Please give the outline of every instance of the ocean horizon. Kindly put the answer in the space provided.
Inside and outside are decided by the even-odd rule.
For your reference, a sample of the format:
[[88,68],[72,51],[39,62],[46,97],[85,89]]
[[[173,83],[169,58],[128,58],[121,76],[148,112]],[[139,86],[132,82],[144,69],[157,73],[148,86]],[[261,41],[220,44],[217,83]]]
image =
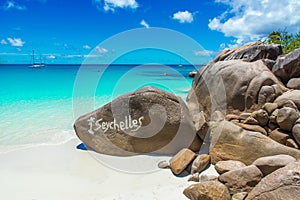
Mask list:
[[[109,65],[101,64],[97,65],[63,64],[50,64],[45,67],[32,69],[28,67],[31,64],[0,64],[0,83],[3,87],[0,91],[0,131],[0,152],[2,153],[17,149],[30,147],[38,145],[47,145],[64,143],[76,137],[73,128],[74,120],[80,115],[84,114],[100,107],[111,101],[121,95],[135,90],[147,85],[156,87],[178,95],[185,100],[192,83],[193,79],[188,76],[190,71],[197,70],[202,66],[184,65],[138,64],[113,64]],[[98,80],[97,85],[89,86],[90,79]],[[85,88],[95,88],[95,91],[89,91]],[[79,112],[76,107],[80,107]]]

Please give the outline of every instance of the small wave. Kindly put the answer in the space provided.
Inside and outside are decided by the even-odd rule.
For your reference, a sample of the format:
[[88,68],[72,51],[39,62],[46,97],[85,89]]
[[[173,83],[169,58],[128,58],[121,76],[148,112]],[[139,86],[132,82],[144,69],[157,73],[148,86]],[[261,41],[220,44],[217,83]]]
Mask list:
[[[35,147],[40,146],[52,146],[61,145],[66,143],[76,138],[77,138],[75,132],[72,130],[56,130],[54,133],[52,129],[51,131],[47,131],[47,134],[39,134],[28,136],[30,138],[26,138],[26,141],[20,142],[19,144],[10,144],[0,145],[0,154],[8,153],[14,151],[26,149]],[[22,138],[20,138],[20,141],[22,141]],[[25,142],[27,141],[31,141],[29,142]]]

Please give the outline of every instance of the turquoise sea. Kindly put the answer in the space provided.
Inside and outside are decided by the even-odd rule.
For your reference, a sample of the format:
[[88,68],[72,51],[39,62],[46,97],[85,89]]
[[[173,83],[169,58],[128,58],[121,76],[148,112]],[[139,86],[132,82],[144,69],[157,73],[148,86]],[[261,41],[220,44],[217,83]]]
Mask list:
[[192,83],[192,79],[188,77],[188,73],[196,68],[191,65],[185,65],[181,66],[175,65],[171,66],[159,65],[114,65],[110,66],[100,65],[47,65],[46,67],[33,69],[28,67],[28,65],[0,65],[0,153],[27,147],[44,144],[50,145],[63,143],[75,137],[76,137],[72,127],[74,121],[78,116],[97,108],[109,102],[118,96],[133,91],[146,85],[151,85],[168,91],[177,94],[185,100]]

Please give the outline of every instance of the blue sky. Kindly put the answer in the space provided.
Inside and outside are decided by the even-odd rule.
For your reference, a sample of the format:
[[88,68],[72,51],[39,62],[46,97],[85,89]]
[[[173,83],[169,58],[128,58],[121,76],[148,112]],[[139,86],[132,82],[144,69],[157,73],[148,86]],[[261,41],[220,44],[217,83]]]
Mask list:
[[[191,50],[191,56],[208,55],[213,56],[222,49],[241,45],[249,41],[264,38],[271,30],[286,29],[291,32],[296,32],[300,30],[300,0],[283,0],[279,1],[265,0],[209,0],[205,1],[199,0],[83,0],[72,1],[68,0],[0,0],[0,64],[13,63],[30,63],[30,55],[33,48],[38,55],[42,53],[43,59],[46,63],[81,63],[91,51],[100,43],[110,37],[121,32],[137,28],[145,28],[158,27],[170,29],[183,33],[197,41],[204,49],[198,52]],[[109,56],[112,50],[98,45],[98,51],[104,56]],[[176,41],[175,44],[180,46],[180,41]],[[113,50],[117,51],[117,47]]]

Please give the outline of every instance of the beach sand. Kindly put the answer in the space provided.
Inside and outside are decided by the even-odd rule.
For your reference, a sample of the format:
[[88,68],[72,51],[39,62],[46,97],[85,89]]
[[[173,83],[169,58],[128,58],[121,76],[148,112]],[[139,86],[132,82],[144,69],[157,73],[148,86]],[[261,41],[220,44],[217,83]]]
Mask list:
[[[108,200],[119,199],[130,200],[141,199],[145,200],[166,199],[187,199],[182,193],[185,188],[191,184],[187,180],[188,177],[175,177],[170,170],[157,169],[155,172],[149,173],[134,174],[117,171],[102,164],[87,151],[77,149],[76,146],[81,143],[77,138],[61,145],[48,145],[34,147],[0,154],[1,165],[0,170],[0,177],[1,199],[12,200],[16,199],[29,200],[58,200],[62,199],[66,200],[70,199],[75,200]],[[164,157],[156,158],[158,160],[169,160]],[[149,160],[149,156],[144,156],[145,161]]]

